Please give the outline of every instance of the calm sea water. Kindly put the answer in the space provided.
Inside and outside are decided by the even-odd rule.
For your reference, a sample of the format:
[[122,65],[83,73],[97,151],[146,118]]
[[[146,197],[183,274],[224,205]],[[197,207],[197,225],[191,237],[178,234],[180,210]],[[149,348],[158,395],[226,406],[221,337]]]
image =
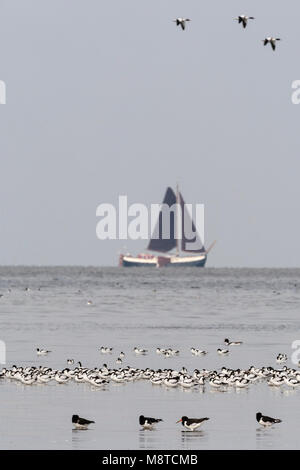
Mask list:
[[[169,368],[178,369],[185,365],[191,373],[195,368],[218,369],[225,365],[233,368],[268,365],[276,367],[276,357],[279,352],[288,354],[291,367],[292,342],[300,337],[300,269],[173,269],[50,267],[39,268],[19,267],[1,267],[0,275],[0,339],[5,341],[7,349],[7,365],[47,365],[57,369],[67,367],[66,358],[73,358],[88,367],[102,366],[105,361],[110,367],[117,367],[115,361],[120,350],[127,354],[123,364],[138,367]],[[61,385],[55,383],[27,386],[6,380],[0,380],[0,449],[287,449],[300,448],[299,430],[300,416],[300,390],[292,390],[285,386],[277,390],[261,382],[241,391],[231,390],[227,392],[213,391],[208,384],[203,390],[169,389],[142,381],[124,384],[111,384],[104,390],[93,390],[89,384],[70,383]],[[174,423],[183,415],[198,417],[211,417],[199,433],[182,432],[182,425]],[[155,431],[142,431],[137,423],[140,414],[164,418]],[[263,429],[255,422],[256,411],[283,419],[282,423],[269,429]],[[76,414],[97,421],[88,431],[72,431],[71,414]],[[224,337],[245,342],[242,346],[231,348],[229,357],[221,357],[215,352],[223,343]],[[155,347],[172,347],[180,349],[179,357],[165,358],[155,354]],[[210,351],[205,357],[193,357],[188,349],[192,346]],[[132,351],[134,346],[148,348],[150,353],[146,356],[136,357]],[[36,357],[35,347],[45,347],[53,352],[46,357]],[[101,345],[114,347],[114,355],[101,355],[98,350]]]

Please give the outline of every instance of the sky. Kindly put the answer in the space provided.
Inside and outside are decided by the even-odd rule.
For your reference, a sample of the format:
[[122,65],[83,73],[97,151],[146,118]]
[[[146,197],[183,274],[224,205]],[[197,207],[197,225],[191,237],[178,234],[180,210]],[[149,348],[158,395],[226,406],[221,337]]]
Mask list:
[[[217,243],[209,255],[207,267],[300,267],[300,221],[299,212],[300,190],[300,106],[291,103],[292,81],[300,79],[299,53],[300,37],[298,20],[300,13],[299,1],[284,2],[276,0],[235,0],[202,2],[192,0],[0,0],[0,80],[5,81],[7,89],[6,105],[0,105],[0,242],[0,265],[117,265],[119,253],[125,250],[135,254],[146,249],[146,241],[100,240],[96,238],[96,207],[102,203],[117,204],[119,195],[127,195],[129,203],[160,203],[167,186],[175,187],[177,181],[187,204],[205,204],[205,246],[216,239]],[[256,17],[244,31],[234,19],[239,13]],[[282,38],[274,53],[269,46],[263,47],[261,40],[270,35]],[[184,32],[171,20],[181,16],[192,19]]]

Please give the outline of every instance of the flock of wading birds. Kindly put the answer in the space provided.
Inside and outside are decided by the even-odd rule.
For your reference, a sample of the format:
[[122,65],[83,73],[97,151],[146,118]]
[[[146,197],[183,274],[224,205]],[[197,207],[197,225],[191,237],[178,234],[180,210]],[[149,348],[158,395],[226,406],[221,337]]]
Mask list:
[[[252,16],[242,15],[237,16],[239,17],[233,18],[238,21],[239,25],[240,23],[244,29],[246,28],[248,24],[248,20],[252,20],[256,19]],[[275,50],[277,41],[280,41],[280,38],[270,36],[265,38],[262,41],[265,47],[269,43],[274,51]],[[176,24],[176,25],[181,27],[183,31],[184,30],[186,29],[186,23],[190,21],[192,21],[188,18],[180,18],[180,17],[173,20]]]
[[[282,365],[280,369],[275,369],[271,366],[258,368],[252,366],[247,369],[233,369],[223,366],[220,371],[204,369],[195,369],[191,375],[185,367],[175,370],[170,368],[158,369],[147,368],[143,369],[130,367],[110,368],[105,364],[101,367],[89,368],[83,367],[80,361],[76,367],[72,369],[67,367],[60,370],[45,366],[34,367],[36,366],[18,367],[14,364],[11,369],[3,368],[0,374],[0,379],[6,379],[27,385],[44,384],[54,381],[58,384],[65,384],[72,381],[79,383],[89,384],[93,387],[105,388],[110,382],[125,383],[141,380],[147,381],[156,386],[161,385],[172,388],[179,387],[186,389],[200,389],[204,392],[204,387],[207,382],[212,389],[223,391],[246,388],[253,384],[263,382],[272,387],[280,387],[284,385],[294,388],[300,386],[300,370],[295,369]],[[196,431],[208,418],[190,418],[183,416],[177,423],[181,422],[183,427],[190,431]],[[272,418],[259,412],[255,414],[257,422],[265,427],[282,422],[277,418]],[[141,416],[139,418],[139,424],[145,429],[151,430],[163,419]],[[73,414],[72,421],[76,429],[86,430],[94,421],[83,418]],[[175,356],[179,354],[179,350],[170,348],[166,349],[157,348],[156,353],[162,355]],[[133,351],[135,355],[147,356],[148,350],[141,348],[135,347]],[[207,351],[194,348],[189,349],[194,356],[201,356],[206,355]],[[227,338],[223,341],[227,347],[241,345],[243,341],[231,341]],[[52,352],[50,350],[37,348],[35,353],[39,356],[46,356]],[[287,360],[287,355],[280,353],[275,360],[279,364],[284,364]],[[103,354],[109,354],[113,353],[113,348],[101,346],[98,351]],[[228,355],[229,349],[217,349],[219,355]],[[124,359],[125,354],[121,352],[116,361]],[[67,365],[75,364],[74,359],[67,359]]]
[[[277,371],[271,367],[264,367],[258,370],[252,366],[247,370],[234,370],[223,367],[220,372],[195,369],[192,376],[187,373],[187,369],[183,367],[181,371],[175,371],[171,369],[158,370],[148,369],[137,369],[128,367],[117,371],[109,369],[105,363],[102,369],[83,369],[76,374],[75,370],[70,374],[69,370],[62,371],[67,382],[73,374],[75,381],[85,381],[102,386],[108,382],[108,378],[117,382],[126,382],[138,379],[148,379],[154,386],[163,384],[169,387],[176,387],[180,385],[185,388],[204,386],[206,379],[212,387],[217,388],[232,386],[239,388],[244,388],[260,379],[266,379],[269,386],[280,386],[285,384],[294,388],[300,385],[300,372],[286,367]],[[177,423],[181,422],[184,428],[190,431],[196,431],[208,418],[190,418],[183,416]],[[157,423],[164,420],[159,418],[147,417],[140,415],[139,424],[145,429],[152,430]],[[264,427],[282,422],[280,419],[265,416],[260,412],[256,412],[256,421]],[[86,429],[93,422],[73,414],[72,421],[76,429]],[[179,354],[179,350],[156,348],[157,353],[169,357]],[[240,15],[235,19],[246,29],[249,20],[255,20],[253,16]],[[264,45],[270,44],[274,51],[276,48],[276,43],[280,38],[270,36],[262,40]],[[185,31],[187,21],[192,21],[188,18],[178,18],[173,21]],[[208,351],[191,348],[191,353],[196,356],[206,355]],[[276,360],[279,364],[287,361],[287,355],[279,353]],[[147,354],[147,350],[135,347],[133,351],[137,354]],[[112,352],[112,348],[102,346],[100,350],[103,354]],[[225,338],[225,346],[240,345],[240,341],[234,343]],[[217,352],[221,355],[228,355],[230,350],[218,348]],[[122,351],[115,362],[120,365],[125,355]],[[67,364],[74,364],[74,359],[69,359]],[[50,351],[42,350],[46,354]]]

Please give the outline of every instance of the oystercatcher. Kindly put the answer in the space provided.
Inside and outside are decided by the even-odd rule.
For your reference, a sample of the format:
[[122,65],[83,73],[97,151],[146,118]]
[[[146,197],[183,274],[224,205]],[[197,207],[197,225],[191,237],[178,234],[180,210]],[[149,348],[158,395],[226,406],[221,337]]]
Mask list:
[[263,414],[259,412],[257,413],[256,414],[256,418],[257,422],[263,426],[270,426],[276,423],[280,423],[283,421],[280,419],[278,419],[262,415]]
[[204,421],[209,420],[209,418],[208,417],[202,418],[189,418],[185,416],[184,415],[181,419],[176,422],[177,423],[181,422],[184,427],[191,431],[194,431],[200,427]]
[[145,417],[142,415],[140,415],[139,418],[139,424],[145,429],[153,429],[153,426],[157,423],[163,421],[162,419],[158,419],[149,417]]
[[82,418],[81,418],[77,415],[73,415],[72,418],[72,422],[75,426],[75,428],[80,429],[87,429],[90,424],[95,422],[90,420],[89,420]]

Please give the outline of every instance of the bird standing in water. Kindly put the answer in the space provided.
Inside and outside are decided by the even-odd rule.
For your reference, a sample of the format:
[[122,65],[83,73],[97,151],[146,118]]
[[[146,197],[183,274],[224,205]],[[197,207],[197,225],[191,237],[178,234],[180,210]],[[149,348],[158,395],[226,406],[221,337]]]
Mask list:
[[181,422],[184,427],[191,431],[194,431],[198,429],[203,423],[204,422],[209,419],[208,417],[202,418],[188,418],[187,416],[183,416],[181,419],[176,422],[177,423]]
[[257,422],[263,426],[270,426],[277,423],[281,423],[283,421],[280,419],[278,419],[262,415],[263,414],[259,412],[257,413],[256,414],[256,418]]
[[155,424],[164,420],[160,419],[158,419],[149,417],[145,417],[142,415],[140,416],[139,417],[139,423],[144,429],[148,429],[152,430]]
[[94,421],[89,420],[82,418],[81,418],[77,415],[73,415],[72,418],[72,422],[75,426],[76,429],[80,429],[84,430],[88,429],[88,426],[92,423],[94,423]]

